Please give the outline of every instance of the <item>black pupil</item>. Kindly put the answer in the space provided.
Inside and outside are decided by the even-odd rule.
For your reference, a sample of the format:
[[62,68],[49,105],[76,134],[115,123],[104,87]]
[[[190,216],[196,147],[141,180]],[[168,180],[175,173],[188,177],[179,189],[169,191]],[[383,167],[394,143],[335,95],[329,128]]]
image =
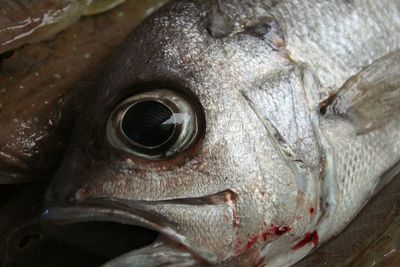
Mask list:
[[174,115],[166,105],[155,101],[142,101],[131,106],[126,112],[122,121],[122,129],[125,135],[132,141],[143,146],[150,147],[155,147],[163,144],[170,138],[174,131],[175,123]]

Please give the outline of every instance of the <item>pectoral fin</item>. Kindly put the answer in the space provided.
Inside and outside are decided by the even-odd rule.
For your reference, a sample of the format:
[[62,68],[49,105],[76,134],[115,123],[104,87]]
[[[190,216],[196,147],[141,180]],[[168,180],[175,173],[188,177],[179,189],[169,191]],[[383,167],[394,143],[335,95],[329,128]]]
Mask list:
[[400,116],[400,49],[378,60],[348,80],[336,95],[324,106],[322,110],[327,116],[338,115],[348,118],[355,125],[358,134],[363,134],[379,128],[393,119]]

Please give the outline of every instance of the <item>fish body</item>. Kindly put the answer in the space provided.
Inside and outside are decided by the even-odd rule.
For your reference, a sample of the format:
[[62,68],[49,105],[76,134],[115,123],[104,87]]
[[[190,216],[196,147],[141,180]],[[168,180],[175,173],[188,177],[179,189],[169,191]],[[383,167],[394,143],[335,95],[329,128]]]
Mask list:
[[93,221],[109,221],[143,226],[160,233],[159,238],[150,246],[124,254],[104,266],[163,266],[167,264],[189,266],[208,264],[222,266],[290,266],[341,230],[381,186],[391,179],[398,170],[400,155],[399,81],[400,5],[398,1],[236,1],[175,1],[160,10],[138,27],[113,56],[93,87],[89,102],[77,121],[67,154],[47,192],[43,221],[47,224],[59,225]]
[[322,245],[319,249],[293,266],[297,267],[320,266],[370,266],[375,264],[377,266],[398,266],[400,253],[397,249],[399,245],[398,227],[399,219],[400,192],[398,191],[400,180],[398,175],[375,196],[369,202],[361,211],[339,235]]

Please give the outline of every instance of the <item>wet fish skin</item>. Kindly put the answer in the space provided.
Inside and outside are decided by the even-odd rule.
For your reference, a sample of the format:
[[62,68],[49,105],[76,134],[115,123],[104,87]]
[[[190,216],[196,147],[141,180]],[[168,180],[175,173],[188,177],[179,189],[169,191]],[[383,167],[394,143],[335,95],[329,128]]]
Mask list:
[[[92,88],[90,102],[76,123],[71,144],[62,164],[47,192],[47,211],[43,219],[54,222],[100,220],[145,225],[186,248],[198,258],[217,265],[235,266],[265,264],[269,266],[288,266],[299,260],[320,244],[341,230],[373,194],[383,174],[400,160],[400,121],[398,116],[391,117],[386,124],[376,129],[359,133],[352,120],[335,113],[325,114],[319,111],[328,93],[340,95],[349,79],[364,80],[367,74],[375,71],[382,79],[389,61],[396,70],[400,36],[389,29],[398,27],[398,1],[328,1],[316,0],[305,3],[289,1],[177,1],[167,6],[144,22],[121,47]],[[111,113],[122,100],[143,90],[143,83],[146,89],[175,88],[196,99],[202,105],[206,123],[205,132],[190,149],[168,160],[148,162],[113,147],[106,133],[106,125]],[[353,28],[347,22],[358,21],[366,16],[371,19]],[[394,71],[388,79],[398,82],[398,72]],[[372,40],[362,33],[372,31],[377,38]],[[139,251],[126,256],[131,257],[143,259]],[[396,90],[393,99],[397,100],[400,95]],[[217,19],[212,16],[226,16]]]

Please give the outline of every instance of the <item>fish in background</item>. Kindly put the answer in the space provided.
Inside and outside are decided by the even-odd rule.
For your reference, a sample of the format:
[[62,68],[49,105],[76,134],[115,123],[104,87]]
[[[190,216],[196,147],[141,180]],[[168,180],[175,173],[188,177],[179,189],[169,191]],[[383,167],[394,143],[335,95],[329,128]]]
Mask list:
[[77,120],[67,152],[47,192],[43,224],[48,233],[63,240],[63,227],[78,226],[86,222],[113,222],[144,227],[160,233],[152,244],[117,257],[103,266],[196,266],[204,264],[223,266],[290,266],[342,230],[370,198],[399,171],[400,147],[400,3],[394,0],[378,1],[359,0],[353,1],[173,1],[144,21],[113,55],[88,94],[88,100]]
[[[130,247],[141,246],[146,240],[148,232],[141,229],[133,229],[130,227],[121,227],[116,231],[109,232],[104,226],[93,224],[87,225],[88,228],[93,228],[102,233],[103,238],[118,239],[119,244],[116,245],[112,243],[107,247],[103,246],[103,250],[93,254],[88,251],[60,241],[49,238],[43,231],[40,224],[40,215],[42,210],[43,196],[48,182],[41,181],[24,185],[4,204],[0,202],[0,266],[5,267],[18,267],[29,266],[52,267],[56,266],[67,267],[73,266],[82,267],[98,266],[106,260],[125,252],[125,247]],[[95,244],[99,242],[95,234],[87,238],[87,244]],[[80,236],[85,235],[85,232],[79,232]],[[134,235],[135,239],[127,238]]]
[[[71,132],[72,125],[79,110],[87,88],[94,74],[98,71],[107,55],[117,46],[140,21],[161,5],[165,1],[153,0],[142,0],[138,1],[129,1],[107,12],[94,16],[84,17],[69,28],[47,40],[33,44],[27,44],[21,48],[4,53],[0,55],[0,184],[8,184],[28,182],[49,178],[64,154],[66,144]],[[14,9],[0,8],[0,14],[7,11],[6,16],[0,15],[0,20],[9,18],[10,23],[15,21],[9,16],[16,16],[27,19],[34,13],[46,14],[57,4],[75,5],[84,1],[4,1],[0,5],[8,5]],[[27,35],[25,41],[29,43],[33,43],[33,36]],[[0,40],[8,38],[0,29]],[[32,4],[32,8],[23,8],[22,2],[26,5]],[[16,35],[21,28],[16,27],[15,31],[9,31]],[[96,1],[97,4],[110,2],[116,1]]]
[[92,15],[107,11],[124,2],[125,0],[58,0],[5,0],[0,3],[0,54],[13,50],[25,44],[38,42],[47,39],[57,33],[77,22],[80,17],[84,15]]

